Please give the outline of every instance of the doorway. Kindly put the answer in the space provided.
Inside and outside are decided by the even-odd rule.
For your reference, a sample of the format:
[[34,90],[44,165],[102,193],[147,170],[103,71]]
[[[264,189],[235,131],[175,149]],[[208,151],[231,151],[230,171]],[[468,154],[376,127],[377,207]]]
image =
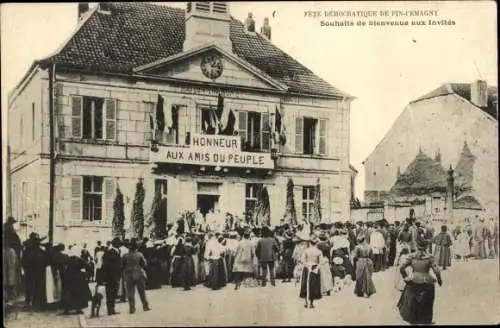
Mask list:
[[197,197],[197,208],[199,208],[202,215],[205,219],[207,213],[212,210],[215,210],[216,206],[216,205],[219,201],[219,195],[198,194]]

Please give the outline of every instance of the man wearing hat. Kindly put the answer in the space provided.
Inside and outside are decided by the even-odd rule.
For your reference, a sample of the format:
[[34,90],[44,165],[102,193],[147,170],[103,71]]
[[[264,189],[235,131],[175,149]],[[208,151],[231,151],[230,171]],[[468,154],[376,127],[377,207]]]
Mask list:
[[284,278],[283,282],[290,282],[293,277],[294,264],[293,255],[295,244],[293,240],[294,235],[289,226],[285,224],[284,228],[283,239],[282,258],[284,270]]
[[270,281],[272,286],[275,286],[275,274],[274,267],[277,256],[279,252],[279,246],[276,240],[273,236],[269,228],[265,227],[262,230],[262,238],[257,242],[256,251],[256,255],[259,261],[260,266],[262,271],[262,287],[266,286],[267,273],[268,267],[270,274]]
[[4,291],[8,302],[16,297],[16,289],[21,281],[20,270],[20,255],[22,247],[20,238],[19,237],[14,226],[17,221],[10,215],[3,227],[3,244],[4,266]]
[[103,258],[103,263],[102,267],[103,275],[105,283],[106,297],[107,309],[108,315],[114,315],[119,313],[115,311],[115,305],[118,293],[119,286],[119,282],[122,275],[122,260],[120,254],[119,248],[121,244],[119,238],[114,238],[111,244],[111,247],[104,253]]
[[33,232],[29,234],[29,239],[24,242],[23,249],[22,264],[25,275],[25,289],[26,295],[25,302],[28,307],[32,306],[35,309],[43,309],[45,306],[44,296],[45,292],[45,271],[46,263],[45,252],[41,247],[41,241],[45,238],[41,238],[37,233]]

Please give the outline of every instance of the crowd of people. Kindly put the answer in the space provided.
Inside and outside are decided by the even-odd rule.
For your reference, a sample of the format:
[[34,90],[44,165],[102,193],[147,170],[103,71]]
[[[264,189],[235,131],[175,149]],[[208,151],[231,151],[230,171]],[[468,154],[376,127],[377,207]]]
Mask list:
[[[186,290],[200,284],[215,291],[233,283],[235,288],[275,286],[278,278],[284,283],[294,282],[301,285],[297,294],[304,299],[306,308],[314,308],[314,301],[351,288],[357,297],[369,297],[377,292],[372,277],[374,273],[397,266],[395,287],[402,291],[398,306],[404,320],[414,323],[431,323],[434,298],[434,282],[442,283],[439,270],[449,268],[453,257],[460,259],[498,257],[498,222],[492,220],[490,226],[478,217],[476,226],[453,227],[451,234],[445,224],[437,234],[431,223],[409,218],[402,222],[389,223],[384,220],[373,222],[341,222],[314,225],[304,221],[294,225],[286,224],[273,227],[258,227],[238,222],[227,222],[222,229],[212,229],[199,223],[182,220],[167,226],[168,236],[161,240],[139,239],[114,239],[103,244],[99,241],[92,254],[85,243],[81,249],[77,244],[68,245],[42,243],[43,238],[33,232],[23,244],[12,227],[16,220],[10,217],[4,225],[4,269],[4,288],[9,299],[13,299],[19,292],[21,270],[23,275],[26,306],[36,309],[60,308],[66,313],[82,313],[101,285],[105,287],[107,315],[116,314],[115,303],[128,301],[130,314],[135,312],[135,290],[137,289],[145,312],[151,310],[145,290],[160,288],[165,285]],[[92,294],[88,282],[95,282],[96,288]],[[431,277],[428,270],[434,270],[437,280]],[[413,272],[410,276],[408,268]]]

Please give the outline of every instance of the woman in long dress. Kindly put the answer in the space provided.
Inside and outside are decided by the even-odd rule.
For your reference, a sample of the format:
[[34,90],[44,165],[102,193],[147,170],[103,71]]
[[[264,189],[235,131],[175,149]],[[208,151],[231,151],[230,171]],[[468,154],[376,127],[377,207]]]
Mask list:
[[434,238],[435,249],[434,250],[434,256],[438,262],[437,264],[444,269],[445,271],[447,267],[451,266],[451,253],[452,239],[450,235],[447,231],[447,228],[444,224],[441,228],[441,232]]
[[224,256],[225,247],[221,243],[223,242],[223,238],[221,236],[218,240],[213,243],[208,251],[209,267],[209,273],[207,279],[207,286],[213,290],[217,290],[225,286],[227,282],[225,265]]
[[77,246],[73,246],[69,252],[69,256],[66,261],[65,269],[62,275],[62,297],[61,301],[64,309],[64,314],[68,314],[72,310],[79,314],[83,313],[83,309],[88,307],[88,303],[91,299],[91,292],[88,285],[87,278],[88,267],[86,262],[80,257],[81,253]]
[[305,299],[305,303],[304,307],[314,308],[313,302],[316,300],[321,299],[321,279],[319,267],[322,255],[321,251],[316,247],[317,241],[315,237],[312,237],[309,242],[309,247],[303,251],[301,261],[303,267],[301,280],[300,297]]
[[[406,284],[397,305],[402,318],[406,321],[412,324],[431,324],[433,317],[433,308],[435,297],[435,285],[436,279],[430,273],[430,269],[434,272],[438,283],[441,287],[442,281],[440,271],[433,256],[427,253],[428,243],[424,240],[420,240],[417,245],[417,251],[409,256],[405,262],[400,267],[400,272]],[[409,276],[406,270],[410,266],[412,270],[412,277]]]
[[366,241],[364,235],[360,235],[358,238],[358,244],[354,251],[354,265],[355,269],[356,281],[354,292],[359,298],[364,296],[369,297],[375,293],[376,291],[372,278],[374,267],[372,260],[373,253],[371,248]]
[[185,290],[190,290],[194,286],[196,281],[195,278],[195,266],[193,257],[195,254],[195,249],[191,242],[192,242],[191,238],[187,237],[185,242],[182,246],[181,259],[180,276],[182,288],[183,286]]
[[298,225],[294,240],[295,244],[292,256],[295,264],[294,273],[297,283],[302,275],[302,271],[303,267],[301,261],[304,250],[308,247],[309,234],[308,230],[310,229],[308,227],[304,227],[303,223]]
[[49,248],[48,253],[49,260],[48,265],[46,269],[46,290],[47,294],[46,296],[48,305],[53,308],[56,308],[61,300],[62,292],[62,288],[61,273],[64,269],[64,266],[67,260],[68,256],[62,253],[65,248],[63,244],[59,244]]
[[318,244],[317,243],[317,248],[322,252],[322,256],[320,262],[319,268],[321,277],[321,291],[322,295],[326,295],[329,296],[334,287],[334,283],[330,266],[330,245],[326,236],[326,235],[322,234],[319,238],[320,240]]
[[182,264],[183,260],[182,260],[184,252],[183,243],[184,245],[184,240],[182,237],[177,240],[177,245],[172,248],[171,255],[172,253],[171,276],[170,283],[173,288],[181,287],[183,283],[182,270]]
[[401,275],[399,269],[402,264],[406,262],[406,261],[409,256],[410,252],[409,248],[406,245],[401,249],[399,257],[395,260],[394,270],[395,268],[394,274],[395,272],[395,288],[400,291],[403,291],[406,284]]
[[236,291],[246,279],[251,279],[254,271],[254,267],[253,264],[255,256],[255,248],[253,244],[250,239],[250,232],[246,230],[243,234],[243,238],[238,244],[235,254],[234,264],[232,270],[234,275],[235,287]]
[[471,253],[470,248],[470,238],[467,232],[468,231],[462,230],[457,236],[455,251],[456,255],[458,255],[462,261],[468,261],[468,259]]

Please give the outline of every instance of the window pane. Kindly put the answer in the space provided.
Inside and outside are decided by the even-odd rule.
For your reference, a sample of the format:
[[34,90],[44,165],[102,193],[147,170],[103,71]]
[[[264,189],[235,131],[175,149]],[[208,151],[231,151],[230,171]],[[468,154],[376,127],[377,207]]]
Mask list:
[[103,100],[96,100],[95,104],[94,115],[94,127],[95,131],[94,136],[97,139],[102,139],[103,137]]
[[83,100],[83,135],[82,133],[83,138],[92,138],[92,102],[90,98],[84,97]]
[[93,177],[93,190],[91,191],[98,192],[102,192],[103,182],[103,178],[101,177]]
[[83,190],[84,192],[88,192],[92,191],[91,182],[91,177],[87,176],[84,176],[83,179]]

